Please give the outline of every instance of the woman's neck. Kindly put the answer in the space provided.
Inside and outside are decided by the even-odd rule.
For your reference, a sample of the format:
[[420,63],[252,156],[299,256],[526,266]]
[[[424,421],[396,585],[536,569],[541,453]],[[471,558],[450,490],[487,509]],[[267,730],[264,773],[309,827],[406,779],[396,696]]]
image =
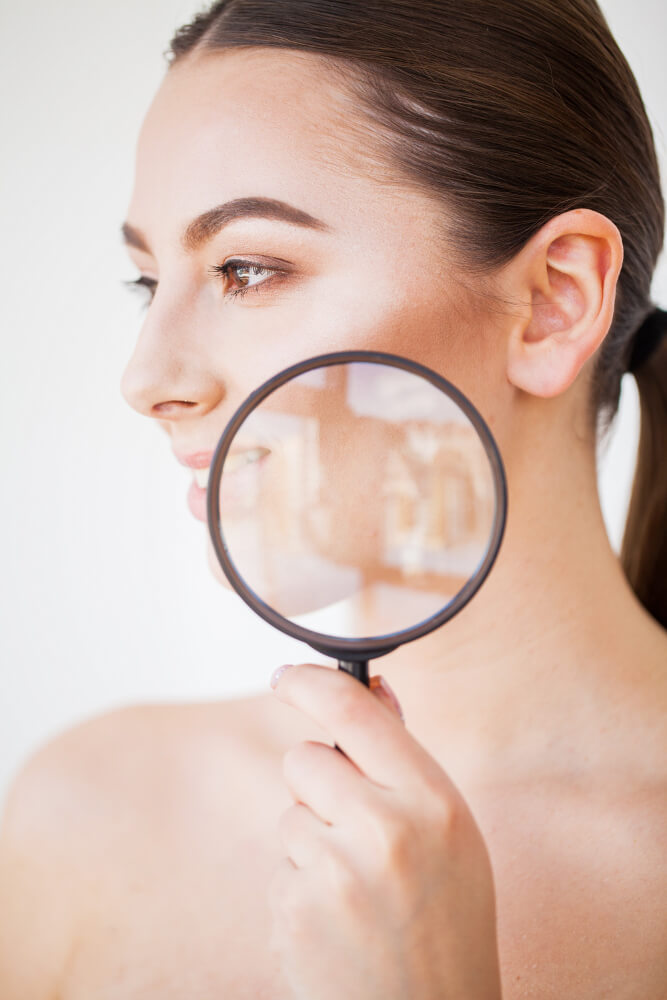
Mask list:
[[544,461],[523,470],[515,460],[510,477],[509,514],[505,538],[496,564],[477,595],[456,617],[434,632],[371,664],[371,671],[384,674],[402,703],[408,728],[427,747],[481,769],[495,754],[506,766],[510,758],[519,766],[535,766],[541,758],[562,761],[570,746],[580,746],[586,731],[599,724],[600,713],[643,674],[650,679],[666,637],[636,601],[611,547],[599,505],[593,456],[582,442],[577,453],[561,454],[561,461]]

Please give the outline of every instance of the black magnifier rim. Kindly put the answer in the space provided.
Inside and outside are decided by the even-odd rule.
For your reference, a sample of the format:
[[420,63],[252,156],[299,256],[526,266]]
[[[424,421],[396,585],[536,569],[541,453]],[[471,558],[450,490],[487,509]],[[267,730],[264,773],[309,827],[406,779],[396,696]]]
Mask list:
[[[211,465],[207,495],[207,516],[209,532],[219,563],[234,590],[261,618],[285,633],[332,657],[354,661],[370,659],[388,652],[400,645],[417,639],[448,621],[468,603],[485,580],[497,556],[505,530],[507,511],[507,486],[504,468],[498,448],[489,428],[480,413],[467,397],[441,375],[421,364],[404,357],[388,353],[362,350],[350,350],[319,355],[297,363],[281,371],[263,383],[247,397],[230,419],[218,442]],[[263,601],[246,584],[234,565],[222,534],[219,515],[219,495],[222,468],[234,436],[251,411],[273,392],[291,379],[312,369],[349,363],[385,364],[419,375],[453,399],[474,426],[481,440],[491,467],[495,490],[494,522],[486,555],[461,591],[440,611],[409,629],[376,637],[353,639],[319,633],[292,622]]]

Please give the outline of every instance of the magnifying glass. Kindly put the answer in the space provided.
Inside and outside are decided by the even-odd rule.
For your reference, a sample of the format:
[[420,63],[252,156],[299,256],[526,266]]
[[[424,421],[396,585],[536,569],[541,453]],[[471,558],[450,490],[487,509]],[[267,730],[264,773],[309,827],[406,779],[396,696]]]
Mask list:
[[234,590],[264,621],[338,661],[338,665],[368,686],[368,661],[433,631],[462,609],[482,585],[497,556],[506,522],[507,486],[500,454],[488,426],[471,402],[447,380],[429,368],[397,355],[368,351],[344,351],[313,357],[281,371],[252,392],[231,418],[215,449],[207,491],[207,520],[213,546],[221,567]]

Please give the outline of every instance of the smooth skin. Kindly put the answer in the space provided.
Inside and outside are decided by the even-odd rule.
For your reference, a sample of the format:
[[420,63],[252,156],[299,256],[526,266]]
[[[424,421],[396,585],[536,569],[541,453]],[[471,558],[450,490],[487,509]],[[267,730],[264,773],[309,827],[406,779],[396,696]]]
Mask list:
[[272,943],[296,997],[329,1000],[345,995],[356,1000],[448,997],[499,1000],[501,992],[496,939],[493,876],[483,838],[461,794],[431,755],[405,730],[395,712],[388,713],[348,675],[320,665],[292,665],[276,684],[278,696],[340,735],[343,754],[320,742],[301,743],[289,750],[283,760],[284,775],[295,803],[280,819],[281,836],[287,855],[270,882],[269,895],[274,917]]
[[[590,372],[612,319],[623,245],[613,222],[587,209],[565,213],[546,224],[508,265],[483,279],[469,275],[447,237],[447,207],[397,174],[329,66],[314,55],[257,49],[194,57],[168,72],[141,129],[128,221],[146,244],[128,251],[155,293],[121,386],[130,405],[159,424],[180,454],[212,449],[231,412],[252,388],[284,366],[313,354],[352,347],[400,352],[440,371],[469,395],[491,426],[505,460],[510,488],[509,523],[499,559],[480,593],[448,626],[390,654],[380,666],[405,711],[405,726],[384,695],[322,665],[300,664],[284,672],[273,693],[219,703],[125,708],[76,727],[38,751],[18,776],[6,806],[0,854],[0,996],[5,1000],[102,1000],[371,997],[452,1000],[563,1000],[667,999],[667,875],[663,837],[667,821],[667,636],[634,598],[608,542],[597,495],[594,438],[587,412]],[[194,217],[223,202],[253,196],[285,201],[326,224],[318,229],[257,217],[234,220],[196,249],[183,247],[180,233]],[[266,271],[211,274],[210,266],[247,258]],[[222,579],[209,545],[210,568]]]

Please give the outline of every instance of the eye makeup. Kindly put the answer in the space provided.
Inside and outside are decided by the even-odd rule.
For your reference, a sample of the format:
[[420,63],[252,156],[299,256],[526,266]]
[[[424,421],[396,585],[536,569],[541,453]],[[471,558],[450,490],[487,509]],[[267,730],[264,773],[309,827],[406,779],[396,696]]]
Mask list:
[[[227,279],[236,271],[238,280],[242,281],[240,286],[229,290],[226,294],[233,298],[245,296],[249,292],[259,291],[260,287],[272,282],[274,275],[286,273],[284,269],[270,268],[254,262],[240,259],[231,259],[220,265],[214,265],[208,269],[211,275],[221,275]],[[250,278],[264,273],[271,276],[255,284],[249,284]],[[245,272],[245,276],[241,277],[241,272]]]
[[[264,285],[271,284],[276,276],[288,274],[285,268],[268,267],[253,261],[237,258],[228,260],[221,265],[212,265],[207,272],[214,277],[222,277],[226,283],[236,279],[238,286],[227,289],[225,296],[232,299],[252,293],[259,293]],[[144,302],[144,309],[149,306],[154,296],[159,282],[142,274],[139,278],[132,280],[125,280],[121,283],[132,291],[140,291],[149,295]],[[251,283],[251,277],[258,277],[263,274],[269,276],[258,282]]]

